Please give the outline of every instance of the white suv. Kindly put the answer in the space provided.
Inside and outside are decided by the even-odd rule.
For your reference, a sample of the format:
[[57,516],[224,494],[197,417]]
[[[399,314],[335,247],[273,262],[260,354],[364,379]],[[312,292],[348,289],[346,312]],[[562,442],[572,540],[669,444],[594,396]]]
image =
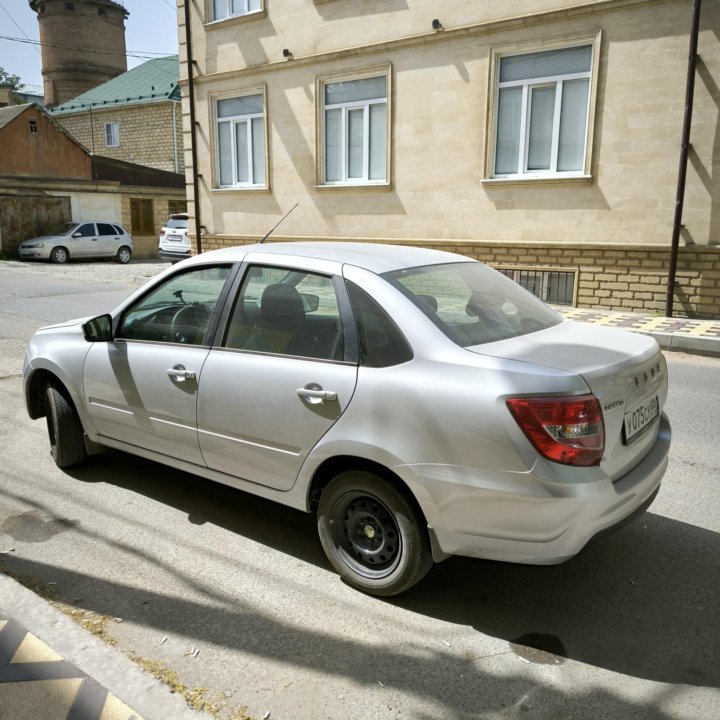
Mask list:
[[189,225],[187,213],[172,214],[166,223],[162,228],[160,232],[158,254],[160,258],[169,260],[172,262],[177,262],[191,256],[191,246],[188,231]]

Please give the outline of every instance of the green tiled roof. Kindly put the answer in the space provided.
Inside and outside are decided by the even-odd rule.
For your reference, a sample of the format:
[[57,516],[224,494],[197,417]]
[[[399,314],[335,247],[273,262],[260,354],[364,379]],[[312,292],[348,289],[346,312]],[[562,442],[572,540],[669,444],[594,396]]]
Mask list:
[[52,116],[69,114],[86,110],[90,107],[94,109],[102,109],[149,103],[164,100],[180,100],[179,77],[179,63],[177,54],[148,61],[68,101],[49,110]]

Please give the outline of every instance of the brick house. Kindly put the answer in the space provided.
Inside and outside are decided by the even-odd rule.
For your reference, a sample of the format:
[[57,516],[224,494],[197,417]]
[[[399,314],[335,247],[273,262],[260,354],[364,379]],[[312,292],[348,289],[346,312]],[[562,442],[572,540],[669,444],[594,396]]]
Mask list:
[[[329,239],[407,243],[457,251],[497,266],[550,302],[641,311],[663,311],[678,171],[690,26],[690,3],[679,0],[517,0],[486,2],[410,0],[406,2],[327,0],[288,3],[254,0],[238,3],[204,1],[190,5],[199,181],[198,210],[204,228],[203,249],[256,241],[297,201],[301,205],[274,235],[274,239]],[[720,82],[720,0],[705,0],[702,7],[691,152],[677,279],[676,312],[702,316],[720,317],[720,178],[718,86]],[[189,148],[188,65],[181,62],[186,143]]]
[[148,61],[50,110],[52,117],[93,153],[166,171],[183,172],[183,144],[180,102],[178,56],[169,56]]
[[183,175],[132,164],[92,154],[62,127],[40,106],[33,104],[0,107],[0,147],[12,148],[12,152],[0,152],[0,253],[13,256],[22,240],[42,234],[59,222],[104,219],[121,223],[133,234],[135,257],[152,257],[156,255],[159,230],[171,212],[175,212],[185,203],[185,184]]

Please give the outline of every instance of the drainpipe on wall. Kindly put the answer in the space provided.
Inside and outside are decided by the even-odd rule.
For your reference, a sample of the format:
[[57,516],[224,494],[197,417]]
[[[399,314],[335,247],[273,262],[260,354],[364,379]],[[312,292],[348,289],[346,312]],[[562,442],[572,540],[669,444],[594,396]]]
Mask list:
[[665,310],[665,317],[672,317],[677,266],[684,200],[693,105],[700,15],[701,0],[693,0],[686,89],[685,107],[682,134],[680,160],[672,237]]
[[193,195],[195,211],[195,230],[197,250],[198,255],[202,253],[201,224],[199,198],[199,190],[197,170],[197,152],[196,133],[195,104],[193,80],[193,67],[190,20],[190,0],[184,0],[184,11],[186,46],[186,58],[188,70],[188,97],[190,108],[190,131],[193,185]]
[[92,110],[92,105],[90,105],[89,108],[90,127],[91,133],[91,152],[93,156],[95,154],[94,141],[94,128]]
[[177,142],[176,114],[177,101],[172,101],[172,113],[173,135],[173,148],[174,170],[177,174],[179,171],[178,149]]

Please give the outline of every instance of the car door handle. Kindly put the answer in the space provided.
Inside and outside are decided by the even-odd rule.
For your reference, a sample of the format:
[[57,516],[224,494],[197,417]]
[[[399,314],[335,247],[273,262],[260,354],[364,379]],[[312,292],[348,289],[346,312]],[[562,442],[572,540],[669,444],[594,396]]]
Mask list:
[[91,241],[97,241],[100,239],[98,238],[91,238]]
[[167,375],[172,378],[179,381],[190,380],[196,380],[196,374],[194,371],[190,371],[186,370],[183,366],[179,365],[166,370]]
[[297,389],[297,395],[304,399],[326,401],[333,401],[337,400],[337,393],[332,391],[327,391],[318,386],[309,386]]

